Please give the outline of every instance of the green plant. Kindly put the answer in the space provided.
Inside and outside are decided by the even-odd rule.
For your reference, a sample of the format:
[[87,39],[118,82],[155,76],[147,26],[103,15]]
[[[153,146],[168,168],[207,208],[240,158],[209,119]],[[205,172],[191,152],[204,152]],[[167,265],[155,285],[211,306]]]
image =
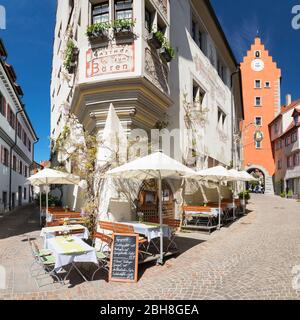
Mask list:
[[154,34],[154,35],[157,40],[158,40],[161,45],[163,45],[165,43],[166,39],[164,35],[161,31],[157,31],[152,33]]
[[[54,206],[52,205],[56,206],[60,206],[61,204],[60,200],[56,197],[51,195],[52,194],[48,194],[48,203],[49,207]],[[42,206],[45,207],[46,207],[46,194],[44,193],[43,192],[41,198],[42,202]],[[39,205],[39,196],[36,200],[36,204]]]
[[108,22],[104,22],[106,23],[96,23],[91,25],[87,27],[86,34],[89,38],[98,37],[103,36],[103,32],[109,30],[109,29],[111,26],[112,25]]
[[293,198],[293,191],[291,190],[290,189],[287,195],[288,198]]
[[281,194],[280,192],[280,197],[282,198],[286,198],[287,195],[286,192],[282,192]]
[[250,194],[249,191],[243,191],[245,192],[241,192],[239,195],[239,197],[241,200],[246,199],[244,200],[249,201],[251,197],[250,198]]
[[165,49],[172,59],[175,58],[175,51],[173,47],[170,44],[165,36],[162,32],[158,30],[158,31],[153,32],[153,33],[155,37],[159,42],[162,46],[162,48],[166,48]]
[[69,40],[67,44],[67,47],[64,54],[64,67],[69,71],[70,71],[74,57],[75,53],[78,49],[77,48],[72,40]]
[[120,19],[118,20],[114,20],[112,24],[112,28],[113,27],[115,31],[119,31],[119,29],[124,29],[129,30],[135,26],[135,20],[131,19]]

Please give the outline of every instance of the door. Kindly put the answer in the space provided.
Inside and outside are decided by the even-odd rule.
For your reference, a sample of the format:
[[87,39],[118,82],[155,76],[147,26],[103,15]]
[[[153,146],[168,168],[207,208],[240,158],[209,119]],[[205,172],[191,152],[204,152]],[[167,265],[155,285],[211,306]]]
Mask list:
[[16,194],[14,193],[12,193],[12,209],[16,208],[15,207],[16,202],[15,204],[16,197]]
[[18,206],[22,206],[22,188],[20,185],[18,188]]
[[[156,180],[149,180],[144,182],[140,190],[138,198],[138,206],[137,208],[138,212],[144,213],[145,220],[147,220],[147,217],[158,217],[158,188]],[[163,181],[162,184],[163,213],[163,218],[174,218],[175,212],[174,201],[174,197],[171,188],[167,182]]]

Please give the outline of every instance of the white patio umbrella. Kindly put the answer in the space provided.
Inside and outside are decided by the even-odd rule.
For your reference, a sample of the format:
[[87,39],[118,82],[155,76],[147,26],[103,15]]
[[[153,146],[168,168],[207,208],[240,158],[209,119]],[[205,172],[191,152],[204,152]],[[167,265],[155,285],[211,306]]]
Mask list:
[[216,182],[218,183],[219,204],[219,223],[218,228],[220,231],[221,227],[221,196],[220,187],[222,182],[224,182],[233,181],[237,179],[225,168],[221,166],[216,166],[218,167],[215,167],[199,171],[188,177],[186,178],[190,178],[196,180],[204,181],[204,180]]
[[245,186],[246,182],[257,181],[257,179],[255,178],[247,172],[245,171],[240,171],[238,172],[240,177],[239,180],[240,181],[244,182],[243,189],[243,197],[244,207],[243,205],[244,215],[245,213],[245,188],[246,190]]
[[[80,180],[80,177],[67,173],[47,168],[45,168],[34,175],[28,178],[26,182],[29,183],[34,186],[47,186],[46,195],[46,215],[48,212],[48,201],[49,185],[54,184],[75,185],[79,184]],[[41,197],[40,199],[40,213],[41,211]],[[41,188],[40,191],[41,193]]]
[[158,181],[159,215],[160,221],[160,258],[158,262],[161,264],[163,263],[163,228],[162,205],[162,179],[167,178],[171,178],[175,179],[182,178],[188,175],[192,175],[196,172],[161,152],[157,152],[142,158],[137,159],[131,162],[109,171],[107,173],[108,176],[125,179],[136,179],[140,180],[155,179]]
[[[236,181],[244,181],[241,175],[241,172],[240,172],[235,169],[232,169],[228,171],[234,176]],[[235,220],[235,203],[234,199],[236,188],[236,184],[234,183],[233,187],[234,189],[232,193],[232,196],[233,214]]]

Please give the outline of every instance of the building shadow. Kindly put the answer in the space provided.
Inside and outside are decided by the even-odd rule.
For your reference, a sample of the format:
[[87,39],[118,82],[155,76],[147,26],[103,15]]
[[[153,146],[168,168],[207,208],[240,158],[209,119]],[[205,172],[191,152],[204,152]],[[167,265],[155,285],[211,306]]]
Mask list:
[[4,217],[0,219],[0,240],[5,239],[10,237],[19,236],[36,231],[40,230],[39,213],[39,209],[31,205],[17,209],[13,212],[4,216]]

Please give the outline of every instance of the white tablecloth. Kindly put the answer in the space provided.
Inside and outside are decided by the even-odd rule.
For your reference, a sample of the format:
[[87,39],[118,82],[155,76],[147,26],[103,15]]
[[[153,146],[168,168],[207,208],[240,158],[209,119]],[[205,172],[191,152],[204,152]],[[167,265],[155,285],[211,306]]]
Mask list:
[[[55,237],[57,238],[47,239],[47,246],[53,253],[55,257],[56,261],[55,265],[55,269],[59,269],[62,267],[74,262],[87,262],[94,263],[98,265],[98,262],[96,254],[96,250],[77,237],[71,237],[73,240],[73,242],[68,242],[69,251],[66,251],[59,241],[62,239],[67,242],[63,237]],[[76,245],[80,245],[84,250],[83,252],[78,252]],[[70,251],[70,249],[74,244],[74,249]]]
[[61,226],[47,227],[42,229],[40,235],[42,237],[44,237],[44,248],[47,249],[48,249],[47,244],[47,240],[55,237],[55,233],[58,232],[62,232],[67,231],[71,229],[84,229],[84,231],[82,233],[73,235],[82,239],[88,239],[89,237],[89,232],[87,228],[85,226],[81,225],[68,225],[66,226]]
[[[160,236],[160,226],[156,224],[148,224],[136,222],[121,222],[124,224],[128,225],[133,226],[134,230],[134,232],[143,235],[147,238],[149,242],[153,239],[161,237]],[[163,236],[170,239],[172,235],[170,227],[167,225],[163,225]]]

